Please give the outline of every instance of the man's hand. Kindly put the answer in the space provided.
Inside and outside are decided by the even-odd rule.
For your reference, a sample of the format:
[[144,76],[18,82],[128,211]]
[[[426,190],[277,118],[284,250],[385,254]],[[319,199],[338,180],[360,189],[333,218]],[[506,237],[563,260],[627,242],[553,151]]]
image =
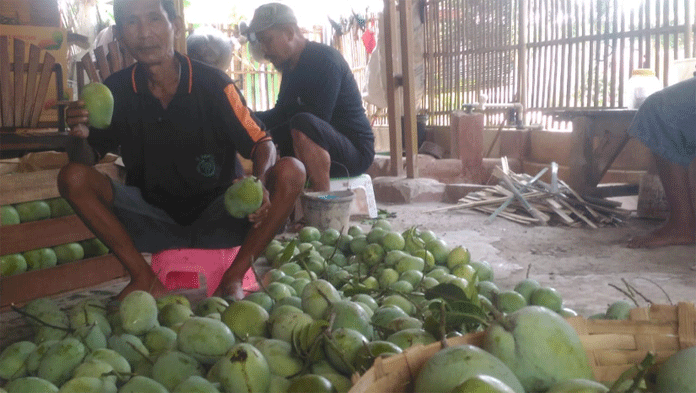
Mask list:
[[82,100],[71,102],[66,109],[66,122],[70,129],[67,134],[78,138],[86,139],[89,135],[88,120],[89,113],[86,108],[84,103]]
[[254,228],[259,227],[267,216],[271,206],[270,200],[269,193],[265,186],[263,188],[263,198],[261,206],[253,213],[249,214],[248,219],[252,223]]

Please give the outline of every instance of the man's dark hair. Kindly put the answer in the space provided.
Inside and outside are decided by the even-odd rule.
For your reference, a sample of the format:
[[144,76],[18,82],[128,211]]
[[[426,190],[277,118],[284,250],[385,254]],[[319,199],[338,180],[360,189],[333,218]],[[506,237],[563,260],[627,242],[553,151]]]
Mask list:
[[[120,26],[123,15],[123,8],[125,7],[125,3],[133,0],[114,0],[113,5],[115,24],[118,26]],[[165,11],[167,15],[168,21],[172,22],[176,19],[177,15],[176,10],[174,4],[172,0],[160,0],[161,6]]]

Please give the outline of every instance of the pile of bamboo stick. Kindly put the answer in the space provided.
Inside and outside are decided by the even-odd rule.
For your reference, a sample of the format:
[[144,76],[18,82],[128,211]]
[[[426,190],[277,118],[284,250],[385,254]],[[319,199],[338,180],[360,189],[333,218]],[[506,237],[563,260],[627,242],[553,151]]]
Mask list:
[[496,166],[492,175],[499,180],[498,184],[468,194],[455,205],[433,210],[431,212],[461,209],[471,209],[489,214],[488,222],[500,217],[526,225],[566,225],[572,227],[586,226],[592,228],[620,225],[627,219],[631,212],[620,207],[620,203],[599,198],[581,197],[564,182],[558,178],[558,165],[551,162],[551,182],[547,183],[539,179],[550,169],[546,167],[534,176],[527,174],[517,174],[510,170],[504,157],[501,166]]

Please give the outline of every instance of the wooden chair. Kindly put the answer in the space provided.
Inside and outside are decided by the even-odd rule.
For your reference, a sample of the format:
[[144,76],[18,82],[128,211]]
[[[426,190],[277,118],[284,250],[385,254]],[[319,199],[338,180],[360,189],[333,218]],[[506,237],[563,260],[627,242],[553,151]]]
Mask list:
[[[57,123],[41,124],[40,119],[47,96],[51,75],[55,76],[56,90],[56,101],[60,101],[63,97],[63,71],[61,66],[50,53],[45,51],[41,62],[41,49],[35,45],[30,45],[28,58],[25,59],[26,42],[15,37],[10,48],[10,38],[3,34],[0,38],[0,119],[3,140],[0,146],[0,150],[31,150],[61,146],[65,132],[63,111],[59,108]],[[10,63],[10,49],[15,56]]]
[[[78,93],[81,92],[86,83],[84,77],[86,73],[90,81],[95,82],[103,82],[107,77],[113,73],[129,66],[135,61],[131,55],[126,51],[121,49],[118,41],[112,41],[109,44],[97,47],[93,51],[96,61],[92,59],[92,53],[85,54],[77,65],[77,83]],[[106,46],[108,50],[108,54],[104,47]]]

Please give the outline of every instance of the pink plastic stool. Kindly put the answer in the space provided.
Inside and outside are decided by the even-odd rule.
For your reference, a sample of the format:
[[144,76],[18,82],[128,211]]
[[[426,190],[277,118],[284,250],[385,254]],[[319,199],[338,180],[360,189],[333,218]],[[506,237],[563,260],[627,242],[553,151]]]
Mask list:
[[[226,249],[179,249],[165,250],[152,255],[151,264],[152,269],[158,276],[160,280],[168,290],[200,288],[199,272],[206,276],[207,296],[211,297],[219,285],[225,271],[229,268],[239,252],[240,247]],[[244,277],[242,286],[246,293],[257,291],[259,287],[253,270],[249,268]]]

